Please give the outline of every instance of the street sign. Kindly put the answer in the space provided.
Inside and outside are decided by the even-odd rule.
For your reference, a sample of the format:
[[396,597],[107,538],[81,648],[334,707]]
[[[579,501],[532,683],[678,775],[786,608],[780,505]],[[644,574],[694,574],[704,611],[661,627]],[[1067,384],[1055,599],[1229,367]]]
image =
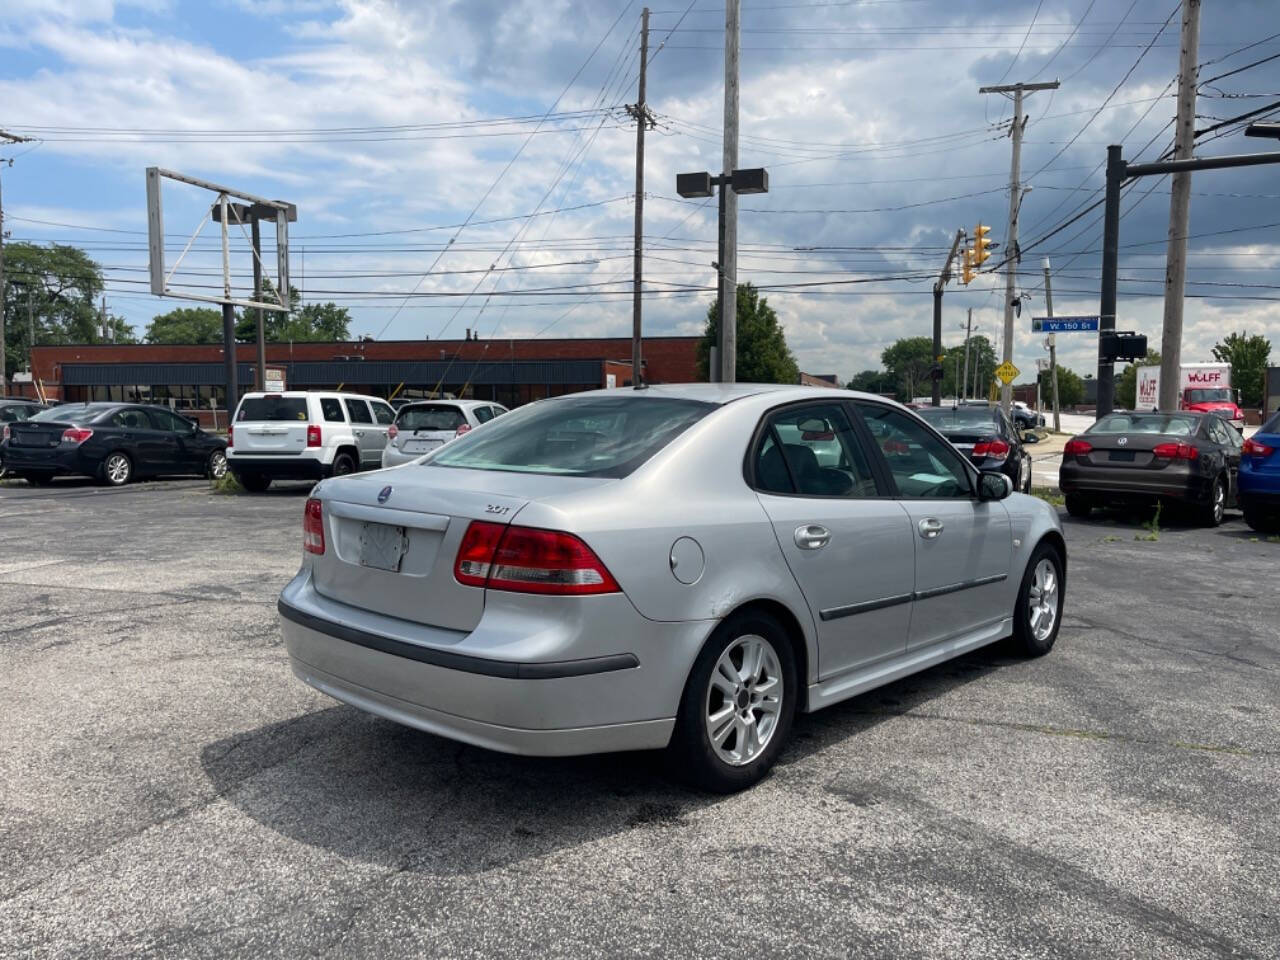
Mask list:
[[1037,358],[1036,362],[1038,370],[1043,371],[1050,369],[1050,362],[1048,358]]
[[1049,318],[1045,317],[1032,317],[1032,333],[1039,333],[1098,332],[1101,317],[1094,315],[1092,316],[1066,316]]
[[994,371],[995,376],[1005,385],[1012,384],[1019,375],[1021,371],[1010,362],[1004,362],[998,367]]

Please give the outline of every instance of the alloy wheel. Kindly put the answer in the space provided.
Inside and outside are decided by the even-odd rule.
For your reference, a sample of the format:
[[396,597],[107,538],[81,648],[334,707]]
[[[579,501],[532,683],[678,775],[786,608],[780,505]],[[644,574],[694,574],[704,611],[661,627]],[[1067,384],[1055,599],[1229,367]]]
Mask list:
[[1224,484],[1218,479],[1215,483],[1213,493],[1214,498],[1213,503],[1213,515],[1215,523],[1221,523],[1225,514],[1226,490]]
[[124,483],[129,479],[130,465],[128,458],[122,454],[117,453],[108,457],[105,467],[105,472],[108,479],[112,484],[119,485]]
[[1029,625],[1032,634],[1037,641],[1043,642],[1052,634],[1058,615],[1058,600],[1059,586],[1057,570],[1051,560],[1046,557],[1041,559],[1035,569],[1029,591],[1027,608]]
[[225,454],[220,451],[215,451],[211,457],[209,473],[214,480],[219,480],[223,478],[227,471],[227,462]]
[[705,700],[704,721],[710,744],[720,759],[731,766],[744,766],[756,760],[768,745],[777,729],[785,693],[781,665],[776,651],[769,641],[759,635],[748,635],[733,640],[719,657],[709,681]]

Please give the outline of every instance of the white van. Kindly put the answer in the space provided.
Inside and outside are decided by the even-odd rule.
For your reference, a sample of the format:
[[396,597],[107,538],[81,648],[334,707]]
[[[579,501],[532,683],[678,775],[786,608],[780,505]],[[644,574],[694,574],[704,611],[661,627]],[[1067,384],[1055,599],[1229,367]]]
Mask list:
[[385,400],[351,393],[290,391],[275,393],[252,392],[244,395],[228,428],[227,465],[246,489],[260,493],[276,479],[317,479],[380,467],[388,429],[395,420],[395,412]]

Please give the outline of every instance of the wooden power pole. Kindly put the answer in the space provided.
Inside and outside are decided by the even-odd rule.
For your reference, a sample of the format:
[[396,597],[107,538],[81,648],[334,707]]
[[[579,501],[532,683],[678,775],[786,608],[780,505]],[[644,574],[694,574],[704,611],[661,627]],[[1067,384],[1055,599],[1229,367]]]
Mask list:
[[646,129],[654,125],[654,118],[646,103],[646,79],[648,55],[649,10],[646,6],[642,13],[638,100],[634,107],[627,106],[627,111],[637,122],[635,181],[633,290],[632,385],[637,389],[644,386],[642,346],[642,301],[644,166],[645,135]]
[[[1189,226],[1191,171],[1181,171],[1172,175],[1165,287],[1164,294],[1159,406],[1160,410],[1176,410],[1178,406],[1180,356],[1182,335],[1187,242]],[[1193,158],[1199,27],[1201,0],[1182,0],[1180,66],[1173,160],[1185,160]]]

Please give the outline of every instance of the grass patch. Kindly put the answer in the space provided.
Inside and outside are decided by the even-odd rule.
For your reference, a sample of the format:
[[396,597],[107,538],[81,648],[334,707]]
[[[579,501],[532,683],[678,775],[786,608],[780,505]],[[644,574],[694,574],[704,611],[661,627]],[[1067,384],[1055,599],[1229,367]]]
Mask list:
[[210,480],[210,489],[212,493],[222,495],[235,495],[245,493],[244,487],[240,483],[234,473],[228,470],[221,478],[214,480]]
[[1062,493],[1052,488],[1040,487],[1039,488],[1033,487],[1032,491],[1032,495],[1037,497],[1054,506],[1065,506],[1065,498]]
[[1162,503],[1157,502],[1154,514],[1149,521],[1143,522],[1142,527],[1148,532],[1141,534],[1136,534],[1134,538],[1137,541],[1154,542],[1158,542],[1160,538],[1160,525],[1159,523],[1162,510]]
[[1117,536],[1113,535],[1108,535],[1102,538],[1102,542],[1106,543],[1110,543],[1119,542],[1121,538]]

